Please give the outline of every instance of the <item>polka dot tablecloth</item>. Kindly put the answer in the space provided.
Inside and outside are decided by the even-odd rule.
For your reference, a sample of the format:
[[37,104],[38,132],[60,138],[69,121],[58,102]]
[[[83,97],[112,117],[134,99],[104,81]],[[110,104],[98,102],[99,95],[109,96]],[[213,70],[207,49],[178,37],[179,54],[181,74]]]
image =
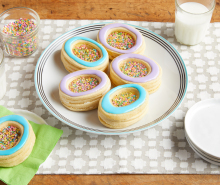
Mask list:
[[7,93],[0,102],[0,104],[8,108],[23,109],[31,111],[45,119],[49,125],[63,130],[64,133],[49,157],[39,168],[38,174],[101,174],[124,173],[162,174],[166,173],[185,174],[220,174],[220,167],[208,163],[195,154],[188,144],[185,138],[184,133],[183,123],[185,115],[188,109],[197,102],[209,98],[220,98],[220,83],[219,79],[220,57],[220,23],[212,23],[207,34],[202,43],[192,47],[181,45],[177,43],[174,35],[174,23],[165,23],[122,21],[118,21],[144,27],[160,35],[166,39],[178,50],[186,64],[189,77],[188,91],[184,100],[179,108],[167,119],[156,126],[148,130],[128,135],[114,136],[110,136],[96,135],[80,131],[70,127],[60,122],[47,111],[39,99],[34,87],[34,72],[37,61],[44,49],[55,39],[62,34],[77,27],[104,21],[74,20],[41,20],[41,28],[39,33],[40,43],[39,49],[32,56],[25,58],[5,58],[7,73]]

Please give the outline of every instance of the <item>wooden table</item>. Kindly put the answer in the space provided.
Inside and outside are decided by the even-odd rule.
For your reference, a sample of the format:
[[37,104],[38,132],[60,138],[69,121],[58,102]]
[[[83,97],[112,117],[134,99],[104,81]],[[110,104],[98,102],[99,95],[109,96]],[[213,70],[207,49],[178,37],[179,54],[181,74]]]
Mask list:
[[[96,19],[105,20],[116,19],[140,21],[167,22],[175,22],[175,4],[174,0],[110,0],[112,1],[106,0],[0,0],[0,13],[10,8],[22,6],[31,8],[38,12],[41,19],[92,19],[90,20]],[[150,185],[153,184],[164,185],[169,184],[188,185],[192,184],[195,185],[220,184],[220,175],[35,175],[29,184],[32,185],[49,185],[51,184],[56,185],[61,184],[82,185],[86,184],[97,185],[101,184],[102,185],[108,184],[109,185],[123,185],[146,184]],[[220,22],[220,0],[216,0],[216,7],[213,13],[212,22]],[[0,182],[1,185],[5,183]]]

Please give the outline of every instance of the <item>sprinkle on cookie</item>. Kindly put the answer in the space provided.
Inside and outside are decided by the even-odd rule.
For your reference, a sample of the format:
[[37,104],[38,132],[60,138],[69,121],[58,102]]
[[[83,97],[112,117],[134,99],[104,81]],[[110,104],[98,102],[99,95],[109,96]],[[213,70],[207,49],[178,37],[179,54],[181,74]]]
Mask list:
[[112,100],[112,104],[116,107],[123,107],[131,104],[137,100],[136,98],[137,98],[135,94],[131,92],[127,92],[129,93],[123,93],[117,96],[117,94]]
[[1,130],[0,131],[0,150],[6,150],[11,148],[15,146],[17,143],[21,135],[20,131],[17,127],[11,126],[9,126]]
[[90,49],[84,44],[80,45],[80,46],[73,49],[73,54],[82,60],[89,62],[94,62],[100,59],[100,55],[98,50],[96,49]]
[[107,43],[111,46],[118,49],[122,50],[126,50],[131,48],[135,45],[135,41],[133,37],[129,34],[125,32],[120,32],[116,31],[111,33],[110,33],[107,38]]
[[79,77],[75,79],[69,84],[69,90],[75,93],[78,93],[87,91],[92,89],[96,87],[99,83],[98,79],[93,77]]
[[128,76],[131,77],[137,78],[138,76],[138,78],[146,76],[148,72],[147,73],[147,69],[146,66],[139,62],[131,61],[127,62],[125,62],[120,68],[120,69],[122,72],[123,73]]

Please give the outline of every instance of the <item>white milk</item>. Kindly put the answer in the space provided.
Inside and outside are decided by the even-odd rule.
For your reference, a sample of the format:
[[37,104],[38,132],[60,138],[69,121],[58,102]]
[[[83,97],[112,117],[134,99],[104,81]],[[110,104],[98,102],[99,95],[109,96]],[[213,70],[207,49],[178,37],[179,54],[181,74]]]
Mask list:
[[210,22],[212,14],[212,11],[208,12],[210,13],[202,14],[209,11],[209,9],[203,5],[199,3],[193,2],[188,2],[180,5],[181,8],[187,12],[177,9],[175,17],[175,35],[177,39],[177,41],[183,44],[188,45],[195,45],[201,42],[203,38],[204,38]]
[[0,50],[0,98],[1,100],[6,92],[6,79],[5,66],[3,62],[1,65],[1,61],[3,57],[2,50]]

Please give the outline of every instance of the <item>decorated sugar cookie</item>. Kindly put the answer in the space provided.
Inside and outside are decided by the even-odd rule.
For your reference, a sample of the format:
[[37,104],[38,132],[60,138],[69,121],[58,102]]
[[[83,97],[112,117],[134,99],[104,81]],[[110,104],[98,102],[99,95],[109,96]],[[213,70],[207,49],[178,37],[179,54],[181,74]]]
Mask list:
[[138,30],[133,27],[126,24],[118,23],[112,23],[114,24],[109,24],[103,27],[99,32],[97,36],[97,41],[103,45],[107,51],[111,60],[118,56],[122,54],[134,53],[139,54],[143,54],[145,49],[145,43],[144,39],[142,35]]
[[69,39],[63,44],[61,52],[61,59],[67,71],[71,73],[72,72],[85,69],[94,69],[104,71],[106,72],[108,68],[109,61],[109,57],[107,52],[104,47],[95,41],[91,39],[84,37],[74,37]]
[[101,123],[107,127],[115,129],[118,129],[127,127],[137,122],[142,119],[147,112],[148,110],[149,93],[141,86],[137,84],[127,84],[125,85],[118,86],[112,89],[100,100],[98,110],[98,117]]
[[82,71],[77,71],[69,74],[64,77],[60,83],[59,88],[59,94],[61,102],[65,107],[73,111],[86,111],[96,109],[98,106],[99,101],[104,94],[109,91],[111,87],[111,83],[108,77],[104,72],[97,70],[80,70]]
[[35,141],[35,135],[33,131],[32,127],[28,121],[23,117],[18,115],[11,115],[0,118],[0,166],[3,167],[12,167],[17,165],[21,163],[26,159],[27,159],[31,152],[33,148]]
[[113,86],[116,86],[126,84],[138,84],[145,88],[149,93],[149,94],[153,93],[158,90],[161,84],[162,70],[160,66],[156,62],[149,58],[145,56],[137,54],[123,54],[125,55],[121,55],[113,60],[110,66],[110,78]]

